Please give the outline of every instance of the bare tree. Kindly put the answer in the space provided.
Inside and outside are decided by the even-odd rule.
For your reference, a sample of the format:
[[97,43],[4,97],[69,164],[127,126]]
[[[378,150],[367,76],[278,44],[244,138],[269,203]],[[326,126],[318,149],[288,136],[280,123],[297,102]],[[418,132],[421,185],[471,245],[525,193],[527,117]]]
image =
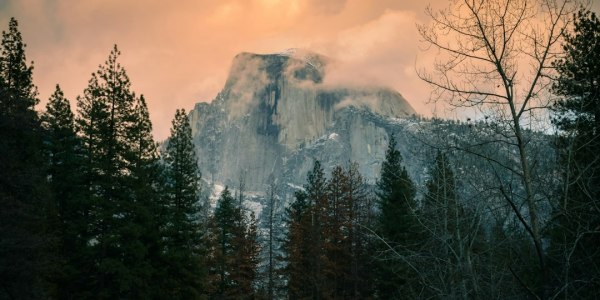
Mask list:
[[243,203],[245,195],[244,195],[246,188],[246,183],[247,171],[248,170],[244,169],[240,171],[238,183],[238,189],[235,193],[235,198],[237,198],[240,206],[243,206]]
[[456,177],[446,154],[439,152],[432,167],[421,204],[419,216],[419,221],[425,232],[425,240],[424,245],[420,251],[424,258],[420,265],[429,282],[428,286],[435,286],[437,289],[431,289],[436,297],[459,299],[478,298],[479,291],[476,272],[473,261],[478,254],[475,248],[482,248],[479,244],[483,244],[481,240],[482,235],[481,228],[482,219],[480,213],[476,212],[476,207],[469,207],[459,198],[456,186]]
[[[502,138],[492,142],[500,143],[503,150],[516,152],[518,162],[515,166],[505,165],[486,157],[494,167],[507,169],[518,180],[507,185],[500,182],[497,188],[534,246],[539,268],[538,281],[542,287],[548,285],[549,277],[546,259],[542,244],[542,211],[550,203],[540,203],[549,200],[536,184],[532,160],[534,149],[529,145],[530,137],[526,130],[547,122],[545,109],[549,106],[548,92],[554,73],[551,63],[561,54],[560,43],[572,20],[572,16],[579,4],[576,0],[455,0],[449,8],[439,11],[428,8],[427,13],[431,20],[429,24],[418,26],[420,34],[426,44],[441,55],[430,71],[418,70],[419,77],[433,87],[431,101],[443,101],[452,107],[471,108],[475,111],[493,119],[499,126]],[[546,298],[544,288],[536,291],[524,286],[533,295],[539,298]]]

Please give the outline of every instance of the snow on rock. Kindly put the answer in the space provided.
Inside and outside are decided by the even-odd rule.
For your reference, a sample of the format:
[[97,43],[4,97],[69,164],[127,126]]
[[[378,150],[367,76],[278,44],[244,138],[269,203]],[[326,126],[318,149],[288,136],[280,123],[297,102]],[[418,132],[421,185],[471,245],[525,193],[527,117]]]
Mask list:
[[287,186],[291,187],[291,188],[296,190],[305,191],[305,188],[301,186],[293,184],[293,183],[288,182],[287,185]]
[[247,199],[243,201],[243,207],[248,210],[254,213],[255,217],[258,218],[262,215],[263,206],[259,201],[259,199],[255,198],[250,198],[252,199]]
[[221,195],[221,194],[225,188],[224,186],[216,183],[215,182],[212,186],[212,190],[210,195],[209,196],[209,200],[211,208],[215,209],[218,200]]

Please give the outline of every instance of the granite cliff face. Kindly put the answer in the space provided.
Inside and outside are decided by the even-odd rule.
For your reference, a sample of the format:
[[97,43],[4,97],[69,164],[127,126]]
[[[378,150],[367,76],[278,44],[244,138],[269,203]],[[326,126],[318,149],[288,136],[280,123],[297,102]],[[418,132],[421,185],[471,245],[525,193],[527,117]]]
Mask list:
[[326,168],[349,161],[360,162],[362,176],[373,182],[379,174],[380,164],[384,157],[390,128],[387,124],[374,122],[373,117],[383,120],[396,120],[408,118],[416,112],[399,93],[384,87],[357,87],[328,84],[326,79],[328,59],[317,54],[305,52],[287,52],[265,55],[242,53],[235,57],[224,88],[211,103],[198,103],[190,113],[193,135],[199,156],[204,178],[211,182],[223,185],[237,186],[239,181],[244,180],[246,191],[264,191],[271,178],[278,178],[279,182],[290,185],[303,185],[307,173],[315,159],[320,159]]

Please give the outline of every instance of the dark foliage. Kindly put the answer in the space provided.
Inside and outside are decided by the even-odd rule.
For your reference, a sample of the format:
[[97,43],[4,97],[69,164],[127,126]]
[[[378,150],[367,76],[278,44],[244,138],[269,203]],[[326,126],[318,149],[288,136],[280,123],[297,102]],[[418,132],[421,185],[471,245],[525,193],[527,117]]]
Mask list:
[[12,18],[9,23],[8,32],[2,31],[2,52],[0,58],[0,207],[0,281],[0,299],[29,299],[45,297],[44,278],[48,271],[50,247],[54,242],[48,224],[48,212],[53,206],[48,196],[48,187],[46,181],[46,161],[42,153],[43,130],[34,107],[37,102],[37,90],[32,81],[33,66],[26,63],[25,48],[16,20]]
[[561,294],[569,297],[582,298],[589,298],[600,293],[600,254],[597,246],[600,242],[600,21],[595,13],[582,10],[575,16],[574,31],[566,35],[563,49],[565,56],[554,64],[560,74],[553,86],[553,92],[561,97],[554,106],[555,112],[555,124],[561,131],[558,145],[561,152],[561,160],[563,175],[562,197],[555,207],[557,216],[551,233],[553,241],[552,256],[555,267],[557,285]]
[[379,211],[377,232],[381,240],[379,245],[377,293],[379,298],[388,299],[404,297],[409,295],[416,296],[413,288],[418,277],[411,268],[409,263],[401,258],[405,256],[411,256],[418,247],[420,227],[417,222],[415,213],[416,207],[415,195],[416,191],[414,185],[402,163],[402,157],[396,146],[395,138],[391,135],[385,159],[382,165],[380,178],[377,184],[377,192]]

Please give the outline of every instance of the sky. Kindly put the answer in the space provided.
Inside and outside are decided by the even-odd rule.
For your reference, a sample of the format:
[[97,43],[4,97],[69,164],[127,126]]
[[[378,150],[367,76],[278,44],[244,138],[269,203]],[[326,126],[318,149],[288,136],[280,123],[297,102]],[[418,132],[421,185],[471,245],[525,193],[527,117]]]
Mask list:
[[[428,22],[425,13],[427,5],[440,9],[448,6],[449,0],[184,0],[172,1],[150,0],[0,0],[0,29],[6,30],[10,17],[16,17],[25,42],[27,59],[34,62],[34,83],[38,86],[41,110],[58,83],[74,106],[77,95],[82,95],[90,77],[107,58],[114,44],[118,45],[121,52],[120,62],[126,69],[136,94],[145,94],[154,128],[155,139],[162,140],[168,137],[171,121],[177,108],[193,109],[196,102],[210,102],[223,87],[234,56],[240,52],[273,53],[292,48],[308,49],[333,58],[343,65],[349,81],[359,83],[375,83],[393,88],[402,94],[420,114],[430,116],[437,113],[435,107],[428,102],[430,88],[416,76],[416,66],[431,62],[433,58],[422,51],[416,24]],[[594,10],[598,11],[599,3],[593,3]]]

